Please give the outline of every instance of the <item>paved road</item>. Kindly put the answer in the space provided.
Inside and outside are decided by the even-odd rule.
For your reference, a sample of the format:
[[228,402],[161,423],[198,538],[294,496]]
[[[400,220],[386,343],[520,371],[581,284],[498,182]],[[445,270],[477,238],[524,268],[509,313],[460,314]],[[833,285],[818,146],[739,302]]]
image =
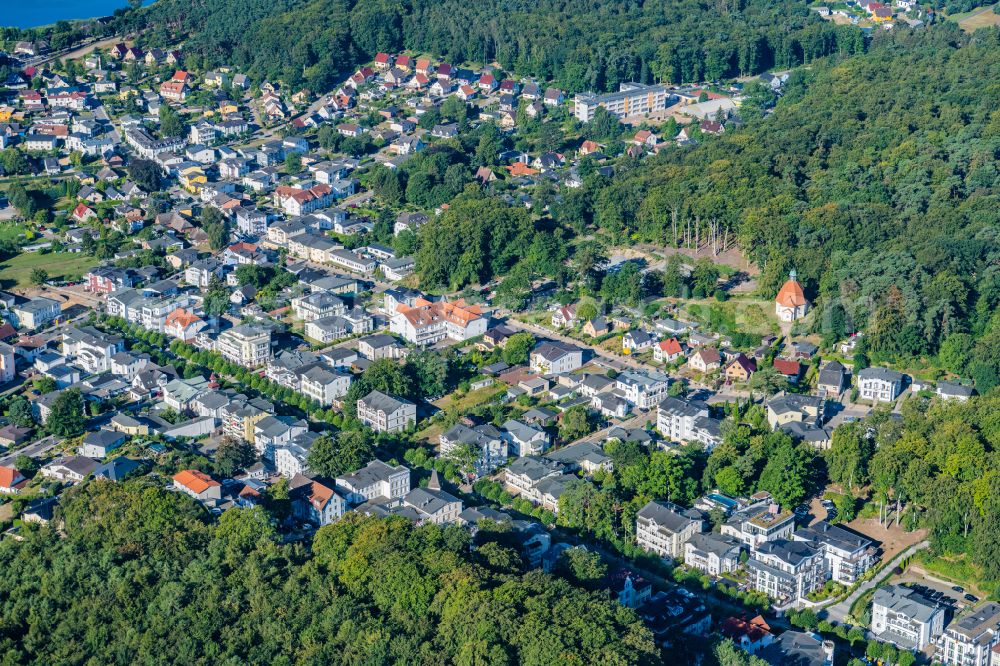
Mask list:
[[582,348],[590,349],[593,353],[618,371],[628,368],[645,371],[654,370],[652,366],[641,362],[635,359],[616,355],[606,350],[560,334],[543,327],[528,323],[509,317],[505,323],[513,328],[530,332],[542,338],[558,340]]
[[58,445],[60,440],[53,436],[48,436],[25,447],[9,453],[0,458],[0,466],[12,465],[16,458],[21,455],[27,455],[32,458],[39,458],[43,456]]
[[905,558],[930,546],[929,541],[925,540],[908,548],[900,553],[892,560],[873,578],[863,583],[844,600],[828,607],[825,610],[825,619],[835,622],[843,622],[850,610],[852,604],[862,595],[875,587],[889,576],[900,562]]

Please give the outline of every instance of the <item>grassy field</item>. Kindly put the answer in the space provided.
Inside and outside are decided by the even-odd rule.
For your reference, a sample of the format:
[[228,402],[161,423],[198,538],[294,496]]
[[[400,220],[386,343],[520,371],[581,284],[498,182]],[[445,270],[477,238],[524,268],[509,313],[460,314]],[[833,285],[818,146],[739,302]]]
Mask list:
[[966,32],[971,32],[981,28],[993,26],[1000,26],[1000,14],[995,13],[993,7],[987,6],[968,12],[953,15],[948,18],[958,23],[961,29]]
[[47,271],[51,279],[59,279],[78,278],[99,262],[96,258],[82,254],[66,253],[53,253],[43,254],[34,252],[20,254],[0,263],[0,287],[6,288],[31,286],[30,275],[34,269],[41,268]]

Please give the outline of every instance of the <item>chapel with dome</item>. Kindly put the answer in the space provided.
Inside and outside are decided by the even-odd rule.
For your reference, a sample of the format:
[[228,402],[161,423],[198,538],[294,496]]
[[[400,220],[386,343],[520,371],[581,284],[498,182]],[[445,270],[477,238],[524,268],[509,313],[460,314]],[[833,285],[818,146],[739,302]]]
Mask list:
[[810,304],[806,298],[802,287],[798,281],[796,271],[792,269],[788,280],[783,284],[778,293],[775,300],[776,314],[782,322],[793,322],[805,316],[809,309]]

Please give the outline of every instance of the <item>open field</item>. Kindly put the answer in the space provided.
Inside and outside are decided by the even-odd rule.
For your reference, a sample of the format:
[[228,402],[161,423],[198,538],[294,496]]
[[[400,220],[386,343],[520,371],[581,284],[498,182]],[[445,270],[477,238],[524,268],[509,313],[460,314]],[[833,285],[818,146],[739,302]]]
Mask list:
[[992,6],[982,7],[973,11],[950,16],[949,19],[958,23],[961,29],[966,32],[972,32],[980,28],[995,26],[1000,26],[1000,14],[995,13],[993,5]]
[[81,276],[88,270],[99,263],[96,258],[82,254],[66,253],[23,253],[0,263],[0,288],[25,288],[30,286],[30,273],[37,268],[41,268],[47,271],[51,279],[57,280]]

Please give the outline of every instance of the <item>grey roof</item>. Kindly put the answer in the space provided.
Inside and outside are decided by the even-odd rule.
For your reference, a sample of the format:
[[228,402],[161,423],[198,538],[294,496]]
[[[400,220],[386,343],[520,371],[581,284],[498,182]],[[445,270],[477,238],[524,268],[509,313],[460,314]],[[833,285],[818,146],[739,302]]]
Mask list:
[[724,555],[733,548],[740,548],[741,542],[733,537],[714,533],[696,533],[690,537],[688,542],[697,550],[702,552],[715,554],[720,557]]
[[776,557],[789,565],[796,566],[802,561],[815,555],[818,547],[809,542],[801,541],[792,541],[784,539],[777,539],[777,540],[765,542],[759,546],[758,552]]
[[355,487],[366,487],[378,482],[387,480],[394,474],[404,471],[409,471],[406,467],[399,465],[393,467],[382,461],[378,460],[373,460],[364,467],[350,474],[337,477],[338,482],[346,482]]
[[826,364],[821,368],[818,379],[818,385],[841,385],[843,381],[846,371],[845,367],[838,361],[834,360]]
[[461,501],[460,500],[446,492],[439,490],[433,490],[429,488],[415,488],[406,495],[403,500],[405,505],[414,509],[423,514],[432,515],[437,513],[445,508],[449,504]]
[[705,408],[693,403],[689,402],[673,397],[668,397],[659,403],[659,409],[676,416],[687,417],[696,417],[704,412]]
[[585,387],[599,392],[604,390],[613,385],[616,382],[604,375],[602,375],[591,373],[586,376],[580,384]]
[[373,391],[360,400],[369,408],[390,414],[404,406],[414,404],[409,401],[401,398],[397,398],[378,391]]
[[553,474],[561,471],[563,466],[557,462],[542,458],[527,456],[522,456],[511,463],[508,467],[508,473],[517,476],[523,476],[534,482]]
[[579,465],[583,461],[587,461],[593,464],[602,464],[611,460],[611,459],[598,444],[588,441],[582,441],[565,446],[561,448],[546,452],[545,457],[555,462]]
[[944,381],[940,381],[937,385],[937,391],[944,395],[960,397],[971,397],[973,393],[973,388],[954,382]]
[[462,424],[457,424],[441,435],[448,441],[477,446],[483,446],[500,439],[501,435],[499,431],[494,427],[490,425],[480,425],[471,428]]
[[893,612],[904,614],[907,618],[920,622],[927,622],[941,606],[940,602],[936,602],[926,597],[915,589],[898,585],[888,585],[876,589],[873,599],[873,604],[885,607]]
[[688,526],[692,521],[680,513],[682,509],[678,506],[668,502],[649,501],[637,514],[638,518],[649,520],[658,526],[674,533],[680,532]]
[[902,373],[885,368],[879,367],[869,367],[858,372],[858,379],[875,379],[894,383],[902,381],[903,377]]
[[775,642],[761,650],[758,655],[761,659],[775,666],[822,666],[826,663],[826,657],[821,641],[813,635],[795,631],[785,631]]
[[582,353],[582,349],[576,347],[572,345],[554,342],[544,342],[533,350],[533,354],[537,354],[548,361],[554,361],[572,353]]
[[122,433],[114,431],[101,429],[97,431],[91,432],[86,435],[83,441],[84,445],[92,445],[104,447],[113,447],[128,437]]
[[514,419],[510,419],[502,425],[503,429],[510,433],[513,438],[520,442],[526,442],[541,434],[545,434],[543,430],[521,421]]
[[832,525],[825,521],[820,521],[811,526],[801,528],[794,533],[794,538],[830,545],[835,548],[851,552],[861,550],[869,547],[873,544],[872,540],[837,525]]
[[390,346],[399,345],[398,341],[393,336],[386,334],[374,334],[359,339],[359,344],[363,342],[375,349]]
[[104,478],[113,481],[118,481],[123,479],[134,471],[142,467],[140,462],[120,456],[100,466],[94,470],[94,477]]
[[781,424],[779,428],[793,437],[811,443],[824,443],[830,441],[832,436],[831,432],[828,428],[817,427],[798,421],[792,421]]

